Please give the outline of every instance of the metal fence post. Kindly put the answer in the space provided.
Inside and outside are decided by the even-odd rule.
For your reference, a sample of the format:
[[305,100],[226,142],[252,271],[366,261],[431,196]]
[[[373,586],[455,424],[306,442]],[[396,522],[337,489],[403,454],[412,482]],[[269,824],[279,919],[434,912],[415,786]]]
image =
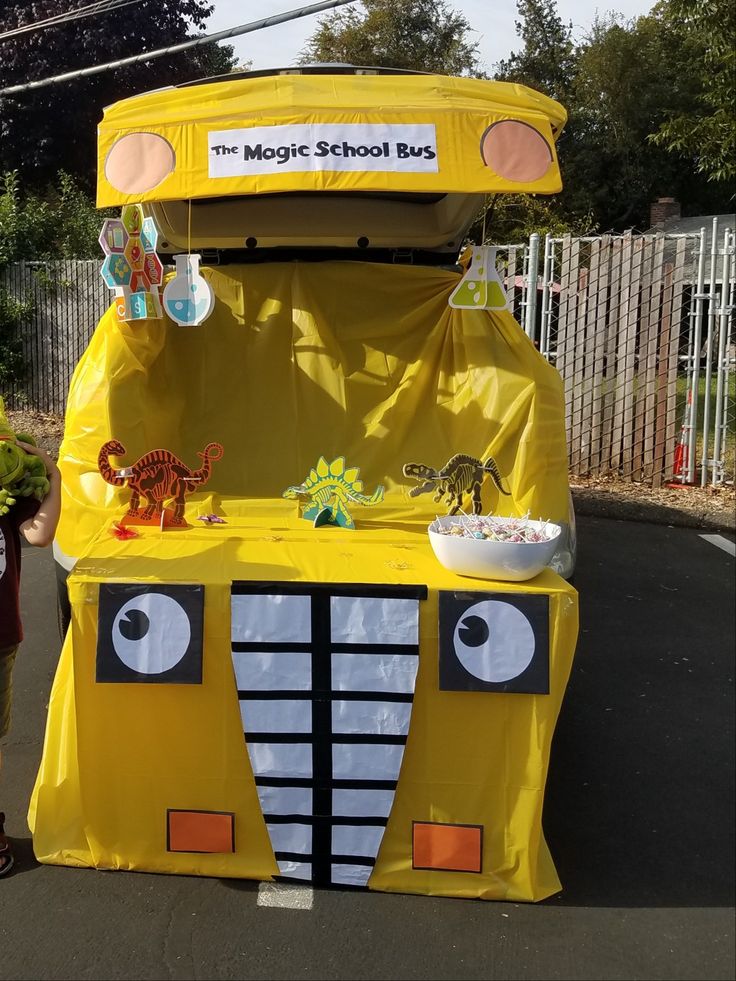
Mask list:
[[702,340],[702,329],[705,271],[705,239],[706,231],[705,227],[701,227],[699,248],[696,292],[693,298],[695,302],[695,311],[693,327],[692,366],[690,381],[690,393],[691,399],[690,408],[688,442],[688,467],[687,482],[692,485],[695,481],[696,433],[697,429],[699,372],[700,364],[700,351]]
[[721,301],[718,313],[718,338],[716,399],[715,408],[712,482],[714,486],[725,479],[723,452],[726,442],[728,395],[729,355],[728,347],[729,333],[729,324],[732,312],[731,299],[733,269],[734,235],[733,230],[727,229],[724,234],[721,285]]
[[537,297],[539,250],[540,235],[534,232],[530,237],[525,287],[526,297],[525,322],[524,326],[525,332],[533,342],[536,335],[536,313]]
[[549,302],[552,278],[552,270],[553,250],[551,234],[547,234],[545,238],[542,277],[542,298],[539,348],[544,357],[549,357],[549,326],[550,306]]
[[701,486],[705,486],[708,478],[708,468],[712,462],[709,455],[710,421],[710,401],[712,377],[712,363],[713,341],[716,319],[716,286],[718,243],[717,239],[718,231],[718,218],[714,216],[712,227],[709,288],[709,299],[706,344],[706,360],[704,386],[703,425],[703,441],[701,457]]

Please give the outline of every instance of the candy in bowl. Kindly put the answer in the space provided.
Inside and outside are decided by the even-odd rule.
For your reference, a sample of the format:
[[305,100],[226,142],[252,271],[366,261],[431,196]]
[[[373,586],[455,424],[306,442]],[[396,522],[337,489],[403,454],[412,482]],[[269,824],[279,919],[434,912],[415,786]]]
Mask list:
[[478,578],[518,582],[528,580],[539,574],[552,559],[562,530],[560,526],[551,522],[521,517],[452,515],[437,518],[429,525],[428,532],[431,545],[437,558],[444,567],[460,575]]

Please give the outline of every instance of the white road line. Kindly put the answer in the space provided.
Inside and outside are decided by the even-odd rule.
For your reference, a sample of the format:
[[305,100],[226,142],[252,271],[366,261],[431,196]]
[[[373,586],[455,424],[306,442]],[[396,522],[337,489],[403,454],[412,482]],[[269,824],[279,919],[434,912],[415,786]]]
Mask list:
[[307,910],[312,910],[314,895],[313,888],[309,886],[275,882],[263,882],[259,884],[257,906]]
[[709,534],[701,534],[700,537],[711,544],[725,551],[733,557],[736,557],[736,543],[733,542],[721,535]]

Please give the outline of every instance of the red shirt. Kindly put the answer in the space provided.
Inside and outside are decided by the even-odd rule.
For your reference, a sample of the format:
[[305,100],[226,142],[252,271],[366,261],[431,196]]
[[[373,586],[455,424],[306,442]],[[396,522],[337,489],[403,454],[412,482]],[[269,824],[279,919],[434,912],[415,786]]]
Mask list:
[[17,646],[23,638],[22,626],[20,618],[19,593],[21,562],[20,524],[34,516],[40,505],[34,497],[29,499],[19,499],[15,505],[11,506],[8,514],[0,515],[0,650]]

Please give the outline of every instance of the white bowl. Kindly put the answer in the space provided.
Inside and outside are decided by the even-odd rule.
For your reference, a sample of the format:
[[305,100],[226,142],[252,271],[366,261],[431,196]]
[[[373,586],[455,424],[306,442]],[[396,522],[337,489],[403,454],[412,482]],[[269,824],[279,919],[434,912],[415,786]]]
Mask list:
[[438,526],[448,527],[466,520],[461,516],[444,516],[436,519],[428,528],[429,539],[436,557],[444,567],[460,575],[477,578],[516,582],[528,580],[539,574],[552,559],[562,530],[560,526],[549,522],[529,520],[527,524],[536,530],[546,529],[551,538],[542,542],[500,542],[442,534],[437,531]]

